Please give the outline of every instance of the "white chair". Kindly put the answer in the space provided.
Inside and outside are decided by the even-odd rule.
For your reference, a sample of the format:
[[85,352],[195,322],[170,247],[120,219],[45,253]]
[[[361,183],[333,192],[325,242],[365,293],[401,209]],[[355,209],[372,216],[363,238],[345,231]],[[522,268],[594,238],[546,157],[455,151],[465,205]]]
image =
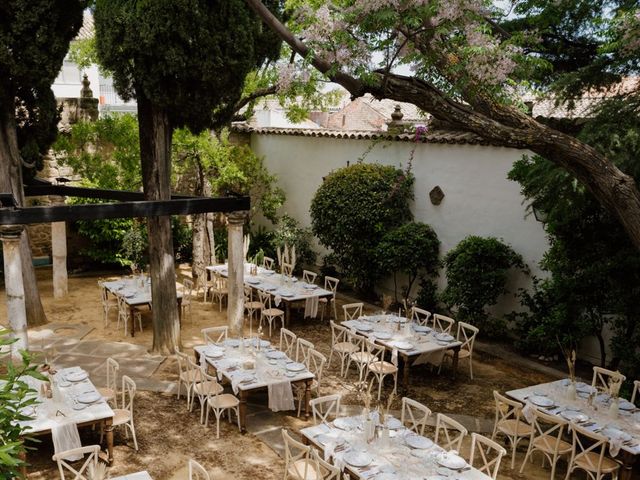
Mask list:
[[[66,480],[65,473],[65,469],[73,475],[72,480],[90,480],[89,471],[97,467],[100,450],[100,445],[90,445],[61,452],[53,455],[53,460],[57,462],[61,480]],[[81,468],[77,469],[68,463],[64,458],[71,457],[75,457],[82,454],[83,458],[85,454],[90,454],[80,467]]]
[[382,387],[385,377],[391,375],[394,379],[394,385],[393,394],[395,395],[397,391],[398,366],[395,364],[384,360],[385,348],[368,340],[365,340],[365,344],[370,356],[370,360],[366,367],[366,373],[364,379],[366,383],[369,374],[373,374],[373,378],[371,382],[373,384],[374,378],[378,383],[378,392],[377,399],[380,401]]
[[183,288],[183,294],[181,302],[182,316],[184,319],[188,310],[189,318],[191,318],[192,306],[192,298],[194,289],[194,285],[192,280],[188,278],[184,278],[182,282]]
[[367,348],[365,338],[347,329],[347,336],[349,343],[353,344],[357,348],[354,352],[349,354],[349,359],[345,371],[345,378],[347,377],[351,364],[355,364],[358,369],[359,377],[359,382],[362,382],[368,364],[372,361],[377,359],[371,355]]
[[332,297],[328,299],[326,298],[320,298],[318,302],[322,305],[321,318],[321,322],[323,321],[324,315],[325,306],[330,302],[333,308],[334,319],[337,320],[336,300],[337,288],[339,283],[339,279],[329,276],[325,276],[324,283],[324,289],[332,292]]
[[216,378],[209,376],[208,380],[204,367],[199,367],[194,361],[189,358],[189,362],[188,365],[190,370],[194,370],[200,368],[202,372],[199,380],[196,376],[192,386],[192,398],[189,407],[189,411],[192,411],[193,405],[196,398],[197,397],[200,403],[201,414],[200,417],[200,423],[204,423],[204,414],[207,398],[211,395],[216,395],[223,392],[223,388],[219,383]]
[[332,414],[334,419],[338,417],[340,410],[341,394],[334,394],[315,398],[310,401],[310,406],[312,411],[314,424],[323,423],[328,423],[330,417]]
[[610,384],[612,380],[617,380],[621,384],[626,380],[626,376],[617,371],[613,371],[601,367],[595,366],[593,368],[592,387],[602,390],[609,393],[610,389]]
[[190,360],[189,356],[176,350],[176,358],[178,365],[178,378],[177,399],[180,399],[182,388],[181,388],[183,384],[187,390],[187,409],[190,409],[191,403],[191,396],[194,384],[198,382],[202,381],[202,368],[189,368]]
[[[473,363],[472,358],[474,345],[476,337],[479,332],[478,328],[470,324],[463,322],[458,322],[456,339],[462,343],[458,355],[458,359],[467,359],[469,365],[470,379],[473,380]],[[455,354],[453,350],[447,349],[445,352],[445,358],[450,358],[453,363],[453,358]]]
[[556,415],[551,415],[538,410],[533,410],[534,417],[532,422],[531,435],[529,439],[529,446],[519,472],[522,474],[527,460],[533,461],[532,455],[536,452],[541,452],[544,457],[548,460],[551,467],[551,480],[555,479],[555,473],[558,461],[560,457],[571,454],[572,450],[572,444],[563,440],[565,433],[567,433],[569,426],[568,422]]
[[414,400],[404,396],[402,399],[401,422],[410,430],[419,435],[424,435],[424,431],[427,424],[428,419],[432,413],[430,409],[424,405]]
[[635,404],[636,397],[638,393],[640,390],[640,380],[635,380],[634,382],[634,386],[631,398],[631,403],[633,403]]
[[435,437],[435,443],[439,445],[446,450],[453,450],[460,451],[461,446],[464,438],[468,433],[467,429],[458,422],[443,414],[439,413],[437,415]]
[[202,266],[196,266],[194,267],[196,275],[196,287],[198,291],[202,288],[203,294],[203,301],[206,303],[209,292],[212,287],[209,277],[208,271]]
[[[496,480],[502,457],[506,454],[506,450],[501,446],[495,442],[477,433],[471,433],[472,438],[469,464],[488,476],[493,480]],[[480,458],[480,463],[475,465],[476,456]]]
[[208,327],[201,330],[201,332],[203,335],[205,344],[218,343],[222,342],[227,339],[228,335],[228,326],[218,326],[216,327]]
[[282,268],[282,274],[289,277],[293,276],[293,271],[294,265],[289,263],[285,263],[283,262],[281,266]]
[[[238,429],[241,430],[239,410],[239,400],[233,394],[217,393],[211,392],[207,397],[206,403],[207,405],[205,421],[205,427],[208,426],[209,412],[213,411],[216,421],[216,438],[219,439],[220,427],[220,418],[227,410],[229,421],[231,421],[231,414],[232,410],[236,414]],[[204,381],[213,382],[217,380],[215,378],[203,372]]]
[[572,446],[571,458],[567,472],[566,479],[568,480],[573,472],[577,470],[583,470],[591,480],[599,480],[610,474],[613,480],[617,479],[620,466],[618,462],[607,456],[608,444],[608,438],[602,435],[587,430],[576,424],[572,424],[573,439]]
[[272,308],[272,299],[271,295],[267,292],[263,292],[259,290],[258,293],[260,302],[262,303],[262,307],[260,321],[260,327],[264,323],[262,322],[266,320],[269,326],[269,338],[272,334],[272,328],[274,321],[279,319],[281,322],[281,327],[284,327],[284,311],[280,309],[276,308]]
[[211,290],[212,294],[212,301],[217,300],[219,304],[219,311],[222,311],[222,304],[224,299],[227,298],[228,300],[228,288],[227,279],[222,276],[219,272],[213,270],[212,286]]
[[105,387],[98,388],[99,394],[108,402],[116,400],[116,404],[117,402],[116,397],[118,392],[117,385],[117,377],[119,369],[119,365],[117,361],[110,357],[105,361],[106,377],[106,383]]
[[274,259],[270,257],[264,256],[263,259],[262,263],[262,267],[269,270],[273,270],[275,264],[275,260]]
[[509,441],[512,449],[511,468],[514,469],[516,450],[520,441],[530,438],[532,426],[527,423],[522,415],[522,411],[523,405],[519,402],[507,398],[496,391],[493,392],[495,407],[495,417],[494,426],[491,439],[495,440],[497,434],[500,433]]
[[296,352],[295,361],[306,364],[309,350],[311,350],[315,348],[313,343],[302,338],[298,337],[296,341]]
[[[113,410],[114,413],[112,426],[116,427],[124,425],[126,437],[128,440],[130,432],[134,442],[134,447],[137,452],[138,450],[138,445],[135,431],[133,410],[134,404],[134,400],[137,388],[135,382],[129,377],[123,374],[122,379],[122,399],[121,408],[117,408]],[[103,433],[101,429],[100,444],[102,441]]]
[[291,437],[287,430],[282,429],[282,434],[284,443],[285,459],[285,467],[284,480],[291,478],[298,480],[315,480],[321,478],[316,475],[315,463],[311,458],[311,447],[303,444]]
[[117,309],[118,307],[118,303],[116,298],[111,298],[107,289],[104,285],[104,282],[101,278],[98,283],[101,295],[101,300],[103,315],[104,326],[107,327],[109,322],[109,317],[108,319],[109,312],[112,308]]
[[449,317],[444,316],[439,314],[432,314],[432,325],[435,330],[444,333],[451,333],[455,320]]
[[362,312],[364,304],[361,301],[356,303],[352,303],[343,305],[344,322],[345,321],[357,319],[362,316]]
[[317,277],[318,274],[314,272],[307,270],[303,270],[302,274],[302,278],[303,282],[305,282],[309,284],[315,284]]
[[188,463],[188,468],[189,480],[211,480],[208,473],[201,464],[192,459],[191,458]]
[[124,333],[126,337],[128,330],[128,322],[137,320],[139,326],[140,332],[143,332],[141,318],[141,314],[137,308],[133,308],[134,318],[132,321],[131,317],[131,313],[132,309],[130,307],[127,303],[123,295],[117,295],[118,315],[117,328],[119,328],[121,320],[124,325]]
[[256,312],[258,315],[257,319],[259,321],[260,310],[262,309],[262,303],[258,301],[253,299],[253,291],[251,287],[244,287],[244,308],[248,319],[250,324],[250,336],[252,336],[252,325]]
[[[319,397],[320,391],[319,389],[321,384],[324,367],[326,360],[325,356],[313,348],[309,348],[304,363],[308,370],[313,373],[315,378],[311,381],[310,389],[311,393]],[[305,392],[306,388],[304,384],[294,384],[296,387],[296,395],[298,398],[298,415],[300,417],[301,407],[305,399]]]
[[344,327],[337,324],[331,319],[330,323],[332,335],[332,341],[328,365],[330,366],[333,354],[335,353],[340,359],[340,376],[345,376],[345,360],[348,359],[350,354],[358,350],[358,347],[349,341],[348,330]]
[[411,320],[417,324],[424,326],[428,326],[430,317],[431,317],[431,313],[426,310],[413,306],[410,311],[411,313]]
[[314,463],[316,468],[316,478],[324,480],[340,480],[341,471],[339,467],[329,463],[324,460],[317,450],[312,449],[311,454],[311,459]]
[[297,336],[291,331],[285,328],[281,328],[280,335],[280,340],[279,349],[287,355],[290,359],[294,359],[296,353],[297,347]]

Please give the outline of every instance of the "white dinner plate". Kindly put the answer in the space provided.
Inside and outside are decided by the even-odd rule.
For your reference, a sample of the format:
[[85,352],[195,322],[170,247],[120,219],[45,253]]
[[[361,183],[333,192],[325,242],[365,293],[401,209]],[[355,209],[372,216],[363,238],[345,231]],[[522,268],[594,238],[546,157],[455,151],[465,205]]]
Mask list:
[[96,402],[102,398],[100,394],[98,392],[94,391],[95,392],[86,392],[79,395],[76,398],[78,402],[88,404]]
[[631,435],[619,429],[614,427],[609,426],[602,429],[601,433],[606,436],[610,438],[619,438],[623,443],[632,439]]
[[352,466],[360,468],[368,466],[373,460],[372,456],[365,452],[351,451],[346,453],[343,458],[345,462]]
[[392,338],[392,334],[388,332],[385,332],[381,331],[379,332],[375,332],[374,335],[377,339],[384,340],[388,340]]
[[414,346],[412,343],[403,341],[394,341],[389,344],[401,350],[410,350],[414,348]]
[[[245,339],[245,346],[249,346],[252,345],[257,348],[258,344],[258,340],[255,338],[251,339]],[[268,341],[266,340],[259,340],[259,344],[261,349],[263,349],[268,347],[272,344]]]
[[292,378],[296,376],[297,374],[296,372],[288,371],[286,371],[285,374],[287,377]]
[[303,371],[306,368],[304,364],[296,362],[293,362],[286,365],[287,370],[295,372]]
[[391,430],[396,430],[402,428],[403,426],[402,422],[398,419],[393,417],[389,417],[388,419],[387,417],[386,423],[387,427]]
[[75,372],[71,372],[64,375],[64,379],[68,381],[69,382],[79,382],[84,380],[88,378],[88,373],[85,371],[73,371]]
[[274,350],[266,353],[267,358],[272,359],[279,359],[287,357],[285,356],[287,355],[283,352],[278,350]]
[[624,399],[620,399],[619,402],[619,409],[628,411],[633,410],[636,408],[634,404]]
[[260,280],[256,278],[248,278],[247,281],[247,283],[254,285],[258,285],[260,282]]
[[235,347],[239,347],[240,343],[241,342],[237,339],[227,339],[223,341],[224,345],[235,348]]
[[559,414],[568,421],[580,423],[586,422],[589,418],[587,415],[578,411],[573,411],[567,410],[562,412]]
[[356,329],[360,331],[367,332],[373,331],[373,327],[370,325],[366,323],[358,323],[355,327]]
[[389,321],[395,323],[404,323],[408,320],[404,317],[402,317],[396,316],[394,315],[389,318]]
[[432,331],[431,327],[420,325],[415,324],[414,326],[413,324],[413,329],[415,332],[424,333],[428,333]]
[[455,338],[451,335],[447,333],[440,333],[436,334],[436,339],[442,341],[447,342],[451,342],[455,340]]
[[336,435],[323,434],[319,434],[316,438],[321,445],[326,445],[331,442],[332,442],[337,446],[343,445],[345,442],[344,438],[338,437],[334,436]]
[[586,393],[588,394],[596,390],[594,387],[583,382],[577,382],[576,385],[576,391],[579,392]]
[[343,430],[349,430],[355,428],[359,425],[359,420],[355,418],[351,417],[340,417],[333,420],[333,425],[337,428]]
[[413,448],[418,449],[427,449],[431,447],[434,443],[429,439],[425,437],[418,435],[406,435],[405,440],[406,444]]
[[83,410],[88,407],[88,405],[84,403],[74,403],[73,407],[72,405],[73,410],[74,410],[78,411]]
[[205,356],[209,358],[219,358],[223,356],[224,356],[224,350],[219,348],[211,348],[204,351],[205,355]]
[[533,395],[527,399],[532,403],[537,406],[544,407],[546,408],[554,405],[554,401],[549,398],[544,396]]
[[437,458],[437,463],[440,465],[449,469],[458,470],[463,468],[467,466],[467,462],[461,457],[450,452],[449,452]]

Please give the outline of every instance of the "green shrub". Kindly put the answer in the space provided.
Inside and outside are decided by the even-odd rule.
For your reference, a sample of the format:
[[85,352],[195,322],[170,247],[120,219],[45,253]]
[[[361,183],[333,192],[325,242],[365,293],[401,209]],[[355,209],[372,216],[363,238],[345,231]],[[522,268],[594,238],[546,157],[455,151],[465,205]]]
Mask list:
[[272,248],[270,251],[276,251],[277,247],[283,248],[286,243],[290,247],[295,246],[296,252],[296,270],[301,271],[303,266],[314,265],[317,256],[311,247],[312,231],[308,228],[303,228],[299,226],[299,222],[288,214],[285,214],[277,221],[276,228],[273,232],[271,244]]
[[448,252],[444,259],[446,269],[447,285],[441,296],[444,303],[450,307],[457,307],[457,313],[458,319],[469,322],[483,329],[488,334],[492,330],[501,326],[496,323],[499,319],[492,319],[491,323],[485,308],[495,304],[500,296],[507,292],[506,285],[507,273],[510,268],[517,268],[524,269],[522,258],[510,247],[494,237],[485,238],[476,236],[469,236],[463,240],[453,249]]
[[332,257],[348,281],[357,289],[366,294],[370,294],[375,281],[380,277],[379,266],[375,260],[378,243],[386,233],[412,219],[409,203],[413,197],[412,188],[414,180],[410,174],[398,168],[376,164],[357,163],[337,170],[328,175],[315,194],[310,207],[313,232],[325,247],[332,249]]
[[420,272],[429,276],[435,276],[437,273],[440,242],[434,230],[428,224],[410,222],[386,233],[377,247],[377,257],[381,273],[393,275],[395,299],[398,302],[398,274],[404,274],[407,278],[407,284],[402,286],[403,297],[406,301]]
[[433,313],[440,311],[438,294],[436,282],[431,278],[422,276],[420,279],[420,286],[415,303],[417,307],[421,308]]

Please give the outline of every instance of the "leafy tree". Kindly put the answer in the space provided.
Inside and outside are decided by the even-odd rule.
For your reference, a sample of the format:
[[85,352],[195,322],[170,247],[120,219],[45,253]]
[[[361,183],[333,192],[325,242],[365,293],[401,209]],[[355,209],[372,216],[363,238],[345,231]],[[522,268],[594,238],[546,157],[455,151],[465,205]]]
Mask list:
[[377,164],[357,163],[330,173],[316,192],[312,200],[310,209],[313,233],[317,236],[321,243],[332,250],[332,258],[345,275],[358,290],[371,295],[373,286],[380,273],[376,260],[377,247],[383,236],[389,231],[412,219],[409,202],[413,197],[413,177],[408,173],[394,167]]
[[[70,41],[77,33],[82,23],[82,13],[87,4],[86,0],[65,1],[61,0],[8,0],[0,3],[0,191],[12,193],[19,205],[24,205],[23,180],[23,166],[27,176],[33,175],[36,168],[41,168],[43,154],[55,138],[57,119],[56,103],[50,87],[59,72]],[[47,321],[41,304],[27,234],[22,234],[20,251],[22,264],[27,321],[30,325],[38,325]]]
[[[516,15],[534,20],[547,16],[543,40],[547,39],[546,53],[555,56],[550,61],[536,49],[538,32],[503,28],[511,18],[489,1],[482,0],[374,2],[364,0],[303,2],[290,2],[298,11],[292,17],[291,30],[281,23],[260,0],[245,0],[267,24],[300,56],[329,79],[342,85],[354,98],[369,92],[377,98],[387,98],[412,103],[459,130],[474,133],[495,144],[507,147],[527,149],[546,158],[573,175],[618,219],[636,248],[640,248],[640,193],[634,180],[614,165],[609,157],[588,144],[532,118],[520,106],[517,94],[549,72],[558,72],[565,61],[566,73],[575,72],[575,64],[584,54],[565,33],[570,32],[598,58],[612,57],[615,69],[599,63],[594,75],[605,72],[618,77],[626,72],[638,72],[640,20],[637,2],[625,1],[568,0],[560,2],[526,1],[517,3]],[[411,65],[413,74],[408,76],[395,73],[394,68],[400,64]],[[548,41],[555,42],[557,49],[553,52]],[[540,88],[549,88],[548,83],[538,82]],[[547,14],[558,11],[555,19]],[[583,21],[572,21],[577,16]]]
[[386,233],[377,247],[378,262],[383,273],[393,273],[395,300],[398,301],[398,281],[397,277],[399,273],[407,275],[408,284],[403,287],[403,296],[406,301],[419,274],[432,277],[436,275],[439,264],[439,252],[440,242],[434,230],[427,224],[410,222]]
[[447,285],[441,296],[442,300],[450,307],[456,307],[458,319],[470,322],[488,333],[499,326],[489,321],[489,316],[485,309],[489,306],[494,305],[502,294],[507,293],[506,284],[508,270],[515,268],[524,269],[522,258],[512,248],[496,238],[488,237],[469,236],[464,239],[454,248],[447,253],[444,259],[444,264],[446,269]]
[[300,271],[304,266],[313,265],[316,259],[316,254],[313,250],[311,245],[312,235],[311,229],[300,227],[299,222],[288,214],[284,214],[278,221],[276,225],[276,229],[272,232],[269,253],[276,252],[278,247],[283,248],[285,244],[290,247],[295,246],[297,259],[296,266],[296,270]]
[[[241,0],[210,1],[198,0],[171,0],[130,2],[123,0],[97,0],[95,4],[96,47],[101,64],[113,73],[114,86],[123,99],[137,99],[143,184],[145,195],[149,200],[165,200],[170,198],[171,160],[172,135],[175,128],[186,127],[196,133],[228,122],[241,95],[245,76],[268,58],[278,57],[280,43],[276,37],[261,27],[259,21]],[[152,280],[154,340],[153,351],[172,352],[179,341],[179,331],[170,223],[167,217],[155,217],[148,220],[151,274]],[[279,1],[271,5],[277,8]]]

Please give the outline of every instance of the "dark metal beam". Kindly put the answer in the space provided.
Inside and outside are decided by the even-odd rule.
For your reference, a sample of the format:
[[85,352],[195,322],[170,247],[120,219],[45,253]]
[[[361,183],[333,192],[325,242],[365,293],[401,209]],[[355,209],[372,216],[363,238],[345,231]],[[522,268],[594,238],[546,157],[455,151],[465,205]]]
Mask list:
[[[143,192],[126,191],[101,189],[61,185],[46,184],[42,183],[34,185],[25,185],[24,190],[25,196],[45,196],[52,195],[74,197],[103,199],[121,201],[141,201],[145,200]],[[171,199],[178,199],[201,198],[192,196],[180,195],[172,195]]]
[[163,201],[132,201],[117,203],[67,205],[15,208],[0,208],[0,225],[8,225],[42,223],[46,223],[62,221],[91,220],[114,218],[122,218],[182,215],[211,212],[226,212],[250,210],[250,197],[226,197],[214,198],[192,197],[182,198]]

